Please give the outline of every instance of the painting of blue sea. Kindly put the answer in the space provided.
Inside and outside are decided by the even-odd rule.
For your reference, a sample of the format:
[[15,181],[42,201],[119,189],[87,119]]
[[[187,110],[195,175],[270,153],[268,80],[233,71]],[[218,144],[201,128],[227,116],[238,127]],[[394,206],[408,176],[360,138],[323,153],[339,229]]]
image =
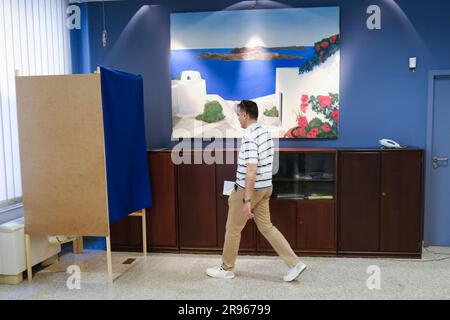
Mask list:
[[203,59],[201,54],[217,54],[218,57],[231,53],[234,48],[222,49],[188,49],[172,50],[172,67],[171,72],[172,80],[179,79],[183,71],[188,69],[197,70],[206,81],[206,89],[208,93],[214,93],[218,94],[227,100],[237,100],[252,99],[276,93],[275,92],[275,84],[276,68],[287,67],[299,67],[309,60],[314,52],[314,47],[308,47],[295,50],[284,49],[261,49],[261,51],[269,53],[277,53],[281,56],[284,55],[292,58],[287,59],[265,60],[256,59],[252,60],[234,60],[212,59]]
[[[270,129],[274,136],[282,137],[298,120],[300,116],[307,116],[307,108],[299,109],[301,96],[318,94],[323,91],[308,86],[302,93],[301,77],[319,67],[336,69],[336,62],[329,59],[339,60],[339,7],[320,7],[316,8],[296,8],[235,10],[212,12],[178,13],[171,14],[171,73],[172,85],[173,139],[198,137],[210,138],[227,137],[241,137],[243,132],[235,115],[237,102],[248,98],[257,102],[260,113],[259,121]],[[337,94],[336,79],[332,79],[333,85],[324,85],[333,91],[323,93],[332,96]],[[330,130],[325,133],[332,132],[332,123],[326,123],[326,117],[332,115],[329,109],[320,121],[321,125],[329,125]],[[317,82],[317,87],[323,81],[315,76],[312,80]],[[292,119],[287,122],[283,119],[284,115]]]

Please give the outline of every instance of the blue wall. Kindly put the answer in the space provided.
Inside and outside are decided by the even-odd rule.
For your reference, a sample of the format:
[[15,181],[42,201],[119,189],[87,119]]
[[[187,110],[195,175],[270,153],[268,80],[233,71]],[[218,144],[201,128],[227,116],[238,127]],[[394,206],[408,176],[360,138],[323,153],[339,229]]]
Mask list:
[[[279,144],[284,147],[377,147],[379,138],[389,137],[405,145],[425,148],[428,74],[429,70],[450,69],[450,0],[299,0],[295,1],[258,1],[256,8],[331,6],[339,5],[341,9],[341,78],[340,89],[341,99],[340,134],[338,139],[317,141],[284,140]],[[98,64],[119,68],[127,72],[140,74],[144,77],[146,134],[148,148],[160,148],[174,145],[170,140],[172,125],[170,79],[170,12],[211,11],[229,9],[250,9],[256,1],[245,1],[241,2],[221,0],[173,1],[150,1],[129,1],[105,2],[106,20],[109,39],[109,48],[102,48],[102,3],[83,4],[83,27],[73,42],[74,73],[92,72]],[[366,29],[367,7],[373,4],[380,6],[382,15],[382,30],[370,30]],[[416,72],[411,72],[408,67],[408,57],[418,57],[418,67]]]
[[89,9],[87,5],[81,5],[80,8],[81,17],[83,18],[80,25],[81,29],[73,29],[70,34],[70,42],[72,54],[72,68],[75,73],[90,73],[90,65],[91,61],[90,57],[89,30],[89,21],[87,18],[89,15]]

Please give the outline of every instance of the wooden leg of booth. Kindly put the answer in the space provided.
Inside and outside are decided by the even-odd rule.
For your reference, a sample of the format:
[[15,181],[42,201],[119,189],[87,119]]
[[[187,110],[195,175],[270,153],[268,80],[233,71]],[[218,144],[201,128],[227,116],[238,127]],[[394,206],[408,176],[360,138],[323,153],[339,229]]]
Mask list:
[[28,281],[31,282],[32,280],[33,275],[32,274],[32,268],[31,251],[30,236],[27,234],[25,234],[25,243],[26,259],[27,273]]
[[137,217],[141,217],[142,225],[142,230],[143,248],[143,255],[146,256],[147,254],[147,243],[146,216],[146,211],[147,210],[143,209],[142,210],[131,213],[130,216]]
[[144,208],[142,211],[142,229],[143,247],[143,255],[146,256],[147,254],[147,240],[146,223],[146,211]]
[[77,237],[73,242],[73,253],[76,254],[82,254],[84,249],[83,241],[83,237],[81,236],[79,237]]
[[110,236],[108,236],[106,237],[107,255],[107,259],[108,277],[108,283],[111,284],[113,283],[112,266],[111,251],[111,247]]

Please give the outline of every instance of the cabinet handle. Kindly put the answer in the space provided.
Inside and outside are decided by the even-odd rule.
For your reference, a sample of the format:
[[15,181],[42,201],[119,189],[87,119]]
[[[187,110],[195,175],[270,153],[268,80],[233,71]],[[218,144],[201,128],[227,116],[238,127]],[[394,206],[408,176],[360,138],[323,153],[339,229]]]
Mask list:
[[386,196],[386,192],[382,192],[382,196]]
[[303,221],[299,221],[299,224],[302,225],[303,225]]

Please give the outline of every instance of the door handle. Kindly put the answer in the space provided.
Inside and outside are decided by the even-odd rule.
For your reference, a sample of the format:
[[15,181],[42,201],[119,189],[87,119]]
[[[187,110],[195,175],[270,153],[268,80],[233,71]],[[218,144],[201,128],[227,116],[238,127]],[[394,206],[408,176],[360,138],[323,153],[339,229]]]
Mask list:
[[[433,165],[432,163],[433,169],[437,169],[438,167],[447,166],[448,166],[448,158],[446,157],[438,157],[434,156],[432,159]],[[445,162],[445,164],[439,164],[443,162]]]

